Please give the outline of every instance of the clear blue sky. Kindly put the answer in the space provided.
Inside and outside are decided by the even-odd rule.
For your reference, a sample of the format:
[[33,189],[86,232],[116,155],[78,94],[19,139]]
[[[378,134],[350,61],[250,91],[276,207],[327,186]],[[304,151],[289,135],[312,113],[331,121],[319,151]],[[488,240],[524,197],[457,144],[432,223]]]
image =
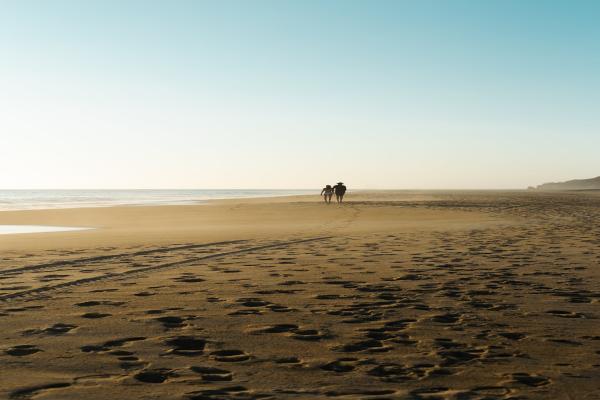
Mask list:
[[600,176],[600,1],[345,1],[11,1],[2,2],[0,15],[0,188],[311,188],[342,180],[354,188],[517,188],[549,181]]

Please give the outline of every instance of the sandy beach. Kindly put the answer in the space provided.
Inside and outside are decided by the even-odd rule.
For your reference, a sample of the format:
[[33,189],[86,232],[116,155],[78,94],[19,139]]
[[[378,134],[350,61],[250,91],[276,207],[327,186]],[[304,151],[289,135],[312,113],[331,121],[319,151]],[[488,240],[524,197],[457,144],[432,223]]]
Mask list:
[[320,399],[600,399],[600,224],[600,195],[592,193],[555,193],[480,191],[384,191],[350,193],[344,205],[324,205],[317,195],[213,201],[204,205],[91,208],[0,212],[0,223],[90,227],[85,231],[0,236],[0,398],[29,399]]

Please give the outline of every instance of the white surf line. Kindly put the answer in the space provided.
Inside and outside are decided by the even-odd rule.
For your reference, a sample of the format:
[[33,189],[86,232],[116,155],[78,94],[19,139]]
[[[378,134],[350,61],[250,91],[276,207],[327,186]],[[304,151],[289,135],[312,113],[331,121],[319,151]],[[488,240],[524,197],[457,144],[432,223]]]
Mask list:
[[0,300],[4,302],[25,297],[38,295],[47,292],[54,291],[73,286],[114,279],[120,279],[129,277],[147,272],[171,268],[187,264],[239,254],[250,253],[266,249],[286,247],[296,244],[328,239],[332,237],[326,236],[324,237],[319,237],[281,242],[274,243],[237,250],[212,254],[169,263],[161,264],[129,271],[118,273],[108,273],[104,275],[76,280],[55,285],[50,285],[28,290],[1,295]]
[[22,272],[26,272],[63,266],[76,265],[82,263],[86,263],[124,257],[145,255],[157,253],[163,253],[172,251],[190,249],[221,245],[243,243],[248,240],[233,240],[231,241],[226,241],[176,246],[158,248],[125,253],[119,253],[81,258],[53,261],[46,263],[31,265],[9,269],[0,270],[0,276],[9,275]]
[[38,225],[0,225],[0,235],[22,234],[41,233],[67,232],[78,231],[91,230],[96,228],[86,227],[72,227],[60,226]]

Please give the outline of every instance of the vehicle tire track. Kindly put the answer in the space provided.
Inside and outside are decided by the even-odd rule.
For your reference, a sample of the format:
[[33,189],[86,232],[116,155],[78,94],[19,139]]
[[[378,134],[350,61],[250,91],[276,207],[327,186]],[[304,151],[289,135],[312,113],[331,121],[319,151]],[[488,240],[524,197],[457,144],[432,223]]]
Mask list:
[[207,260],[215,259],[233,255],[249,253],[267,249],[286,247],[297,244],[329,239],[329,235],[323,237],[319,237],[272,243],[238,250],[216,253],[199,257],[195,257],[183,260],[160,264],[119,273],[108,273],[103,275],[66,282],[54,285],[50,285],[8,294],[0,296],[0,302],[4,302],[16,299],[39,295],[47,292],[60,290],[70,287],[103,281],[112,280],[117,280],[130,277],[152,271],[161,270]]
[[207,243],[175,246],[124,253],[120,253],[104,255],[73,259],[53,261],[51,262],[20,267],[10,269],[0,270],[0,276],[13,275],[17,273],[28,272],[54,268],[59,267],[76,265],[86,263],[106,260],[126,257],[139,256],[181,250],[200,248],[204,247],[221,245],[243,243],[247,240],[234,240],[232,241],[226,241]]

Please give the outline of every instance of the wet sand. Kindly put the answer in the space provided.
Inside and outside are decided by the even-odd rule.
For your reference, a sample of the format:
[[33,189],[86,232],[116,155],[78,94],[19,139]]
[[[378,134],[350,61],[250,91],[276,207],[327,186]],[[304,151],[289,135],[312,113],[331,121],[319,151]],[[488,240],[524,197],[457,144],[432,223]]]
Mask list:
[[47,399],[278,399],[282,398],[407,399],[600,399],[600,273],[600,195],[585,193],[479,192],[363,192],[348,195],[347,204],[326,206],[313,197],[301,196],[280,198],[218,201],[196,206],[132,207],[9,212],[0,213],[0,224],[39,224],[96,227],[90,231],[0,236],[0,398]]

